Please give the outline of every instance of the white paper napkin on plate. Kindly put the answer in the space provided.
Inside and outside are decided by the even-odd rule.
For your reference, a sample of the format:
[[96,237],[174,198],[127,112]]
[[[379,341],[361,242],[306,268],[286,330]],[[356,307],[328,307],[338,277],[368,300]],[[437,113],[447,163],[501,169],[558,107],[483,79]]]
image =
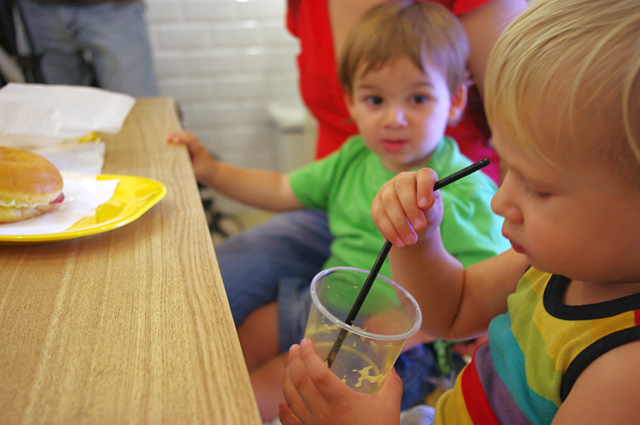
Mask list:
[[101,141],[88,143],[67,143],[60,145],[29,150],[46,158],[57,167],[59,171],[63,172],[67,171],[79,174],[91,175],[95,176],[101,173],[104,161],[105,143]]
[[91,87],[76,86],[10,83],[0,89],[0,145],[24,149],[57,145],[69,139],[74,140],[93,132],[116,134],[120,130],[125,119],[135,102],[135,97]]

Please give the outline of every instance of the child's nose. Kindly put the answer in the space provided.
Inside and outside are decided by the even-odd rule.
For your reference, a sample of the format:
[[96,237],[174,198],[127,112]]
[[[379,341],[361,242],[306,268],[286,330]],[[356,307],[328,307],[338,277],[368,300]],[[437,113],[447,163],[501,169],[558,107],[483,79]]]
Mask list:
[[385,125],[390,127],[399,126],[407,126],[407,121],[405,113],[402,107],[390,105],[387,109],[385,115],[385,122],[384,120]]
[[509,221],[515,223],[519,223],[523,221],[523,217],[521,211],[514,202],[513,191],[507,175],[496,193],[491,200],[491,207],[494,212]]

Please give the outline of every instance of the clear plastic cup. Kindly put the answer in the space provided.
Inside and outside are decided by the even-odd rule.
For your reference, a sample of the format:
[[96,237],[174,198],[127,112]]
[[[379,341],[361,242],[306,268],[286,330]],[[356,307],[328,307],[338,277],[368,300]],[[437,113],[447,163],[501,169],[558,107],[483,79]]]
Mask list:
[[376,278],[352,325],[347,325],[345,321],[369,273],[365,270],[347,267],[336,267],[322,271],[315,276],[310,287],[312,302],[304,337],[310,339],[321,357],[326,359],[341,333],[344,338],[331,365],[332,371],[351,388],[362,393],[374,393],[379,389],[398,356],[407,339],[419,330],[422,318],[420,309],[413,296],[392,280],[381,275]]

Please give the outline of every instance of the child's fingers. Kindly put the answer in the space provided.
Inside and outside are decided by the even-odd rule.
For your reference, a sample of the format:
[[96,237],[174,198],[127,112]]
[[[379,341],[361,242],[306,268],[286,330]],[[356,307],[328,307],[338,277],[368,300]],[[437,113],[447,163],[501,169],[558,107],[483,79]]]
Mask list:
[[190,138],[192,137],[192,133],[186,130],[179,130],[168,135],[167,137],[167,141],[171,143],[180,144],[181,144],[185,143],[186,139]]
[[283,425],[303,425],[294,415],[289,407],[284,403],[279,404],[279,418],[282,424]]
[[[297,418],[301,418],[304,422],[302,423],[307,423],[311,415],[304,401],[300,396],[292,380],[288,369],[283,382],[283,392],[288,411]],[[282,408],[280,418],[282,419]]]
[[437,175],[432,169],[424,168],[416,171],[416,201],[420,209],[428,209],[433,203],[435,198],[434,197],[433,190],[434,186],[437,181]]
[[178,136],[174,134],[169,134],[171,135],[167,136],[167,142],[171,144],[181,144],[183,143],[182,139]]
[[294,345],[289,349],[288,360],[288,366],[283,385],[284,394],[287,404],[294,415],[304,423],[308,423],[310,412],[315,404],[324,402],[323,398],[313,385],[301,358],[299,345]]
[[[403,244],[413,245],[418,239],[415,229],[414,221],[419,225],[424,223],[423,213],[418,207],[415,201],[415,180],[413,172],[400,174],[385,184],[380,192],[383,204],[388,215]],[[397,243],[396,246],[403,246]]]
[[440,190],[434,191],[434,186],[437,181],[437,177],[434,171],[430,169],[422,169],[417,172],[416,180],[417,190],[416,192],[417,202],[425,215],[426,223],[430,228],[435,229],[441,224],[443,211],[442,196]]
[[401,247],[407,244],[413,244],[418,239],[409,222],[398,193],[398,176],[383,185],[376,196],[372,210],[372,214],[377,225],[384,230],[384,236],[388,239],[395,245]]
[[402,208],[403,213],[406,217],[404,221],[409,229],[402,228],[405,233],[405,241],[410,244],[417,241],[414,230],[423,230],[426,226],[426,219],[423,210],[418,206],[416,193],[418,189],[418,175],[415,171],[408,173],[400,173],[394,180],[395,190]]
[[305,338],[300,345],[300,356],[309,377],[313,384],[314,392],[319,393],[329,405],[335,405],[343,401],[345,391],[351,391],[329,368],[323,359],[319,357],[312,342]]
[[376,226],[384,238],[385,238],[392,242],[396,247],[403,247],[405,244],[388,215],[382,202],[379,199],[377,194],[372,204],[371,211],[372,218]]

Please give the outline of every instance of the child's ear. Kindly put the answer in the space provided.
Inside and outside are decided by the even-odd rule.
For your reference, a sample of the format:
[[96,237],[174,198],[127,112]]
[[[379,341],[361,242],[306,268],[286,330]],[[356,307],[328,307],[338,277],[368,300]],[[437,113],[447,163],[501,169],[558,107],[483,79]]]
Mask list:
[[456,124],[461,117],[465,108],[467,103],[468,87],[468,83],[463,83],[452,93],[451,100],[451,104],[449,113],[448,124],[452,125]]

